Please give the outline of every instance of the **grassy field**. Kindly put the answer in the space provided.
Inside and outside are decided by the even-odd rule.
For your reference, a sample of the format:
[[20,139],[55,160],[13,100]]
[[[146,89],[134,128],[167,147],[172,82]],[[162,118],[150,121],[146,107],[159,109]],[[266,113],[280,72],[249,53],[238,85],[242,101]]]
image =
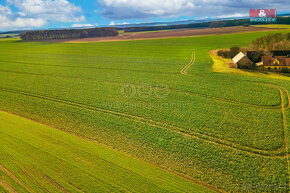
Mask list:
[[255,27],[259,27],[274,28],[282,28],[289,29],[290,27],[290,25],[284,24],[269,24],[265,25],[252,25]]
[[13,37],[15,37],[19,34],[0,34],[0,38],[4,38],[8,36]]
[[94,140],[166,169],[174,171],[214,186],[222,190],[239,192],[248,191],[265,192],[269,191],[284,192],[289,188],[288,136],[290,115],[288,90],[290,90],[289,77],[252,76],[252,74],[242,74],[212,71],[212,60],[208,53],[211,50],[236,46],[245,46],[253,40],[270,32],[249,32],[245,33],[197,37],[153,40],[110,42],[101,42],[81,44],[60,43],[22,42],[18,40],[0,40],[0,109]]
[[125,155],[103,146],[66,133],[20,117],[0,112],[0,123],[1,127],[0,136],[1,140],[0,181],[0,186],[4,189],[9,190],[13,189],[18,192],[93,192],[97,190],[100,192],[197,192],[209,192],[211,191],[195,184],[186,179]]

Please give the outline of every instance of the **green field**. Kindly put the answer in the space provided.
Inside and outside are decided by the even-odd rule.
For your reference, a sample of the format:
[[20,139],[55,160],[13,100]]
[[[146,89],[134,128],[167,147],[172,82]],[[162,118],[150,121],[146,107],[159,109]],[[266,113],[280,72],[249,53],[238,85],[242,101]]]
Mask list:
[[252,25],[255,27],[259,27],[274,28],[284,28],[289,29],[290,27],[290,25],[284,24],[269,24],[265,25]]
[[13,34],[7,33],[9,34],[0,34],[0,38],[4,38],[8,36],[13,37],[15,37],[19,35],[17,34]]
[[248,32],[244,33],[196,37],[114,42],[76,43],[60,43],[22,42],[18,40],[0,40],[0,109],[15,114],[64,130],[109,146],[115,149],[171,171],[175,171],[188,177],[216,187],[221,190],[237,192],[253,191],[262,192],[286,192],[289,188],[289,168],[288,153],[290,121],[289,98],[290,85],[288,76],[260,75],[244,73],[212,71],[213,62],[208,53],[211,50],[236,46],[245,46],[257,38],[273,32]]
[[[198,186],[186,179],[125,155],[103,146],[66,133],[20,117],[0,112],[0,123],[1,127],[0,136],[1,154],[0,167],[0,190],[11,190],[11,188],[18,192],[93,192],[97,190],[99,192],[210,192],[208,189]],[[1,182],[5,181],[5,186],[1,186]]]

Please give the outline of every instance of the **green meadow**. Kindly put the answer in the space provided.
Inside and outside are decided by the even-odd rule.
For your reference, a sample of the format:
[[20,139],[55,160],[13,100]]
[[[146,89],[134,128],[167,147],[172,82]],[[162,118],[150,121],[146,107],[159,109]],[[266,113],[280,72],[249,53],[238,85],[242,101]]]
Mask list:
[[177,175],[158,168],[149,164],[118,152],[107,147],[85,140],[81,138],[20,117],[2,112],[0,112],[0,116],[1,132],[0,131],[1,145],[0,178],[6,182],[6,187],[2,185],[2,189],[11,190],[11,188],[18,192],[118,192],[209,192],[211,191],[195,184],[188,180]]
[[[288,159],[289,147],[290,113],[289,93],[290,89],[289,76],[270,74],[257,75],[255,72],[213,71],[213,61],[208,51],[236,46],[245,46],[257,38],[273,32],[249,32],[242,33],[194,37],[112,42],[71,43],[49,42],[23,42],[17,39],[7,40],[0,40],[0,110],[19,115],[44,124],[100,143],[139,159],[194,180],[201,181],[222,191],[235,192],[287,192],[289,188],[289,163]],[[48,151],[51,145],[57,145],[55,155],[67,156],[66,168],[68,164],[83,165],[83,161],[77,158],[81,152],[68,153],[72,150],[68,145],[75,140],[61,141],[61,136],[55,142],[56,135],[63,135],[68,138],[73,137],[50,128],[50,138],[37,148],[21,141],[20,151],[17,146],[10,152],[4,148],[0,149],[0,155],[10,154],[1,162],[9,162],[14,156],[25,162],[30,163],[29,152]],[[83,170],[77,171],[71,175],[59,176],[52,172],[51,177],[64,187],[66,178],[81,179],[77,187],[96,188],[92,187],[93,178],[86,179],[89,175],[84,170],[94,165],[97,160],[90,153],[86,159],[88,163]],[[114,187],[128,187],[128,191],[133,191],[132,184],[120,183],[118,175],[112,175],[109,162],[107,168],[94,168],[103,172],[102,178],[106,178],[104,188],[115,192]],[[58,167],[57,159],[53,157],[43,157],[44,152],[35,155],[38,160],[49,167]],[[21,134],[0,124],[0,133],[5,133],[5,138],[12,143],[16,133],[20,139]],[[28,136],[32,134],[29,129],[21,131],[29,142],[37,144],[37,138]],[[145,188],[137,185],[142,179],[125,172],[120,174],[136,180],[136,187]],[[188,185],[189,181],[182,181],[184,185],[184,192],[190,192]],[[25,180],[26,173],[16,172],[21,180]],[[20,168],[21,162],[16,161],[11,166]],[[173,190],[169,180],[165,190]],[[74,137],[79,143],[89,143]],[[45,168],[33,168],[36,173]],[[101,148],[92,144],[87,148]],[[35,182],[25,181],[27,186]],[[138,193],[146,189],[135,189]],[[158,183],[155,187],[165,188]],[[2,120],[8,120],[3,113]],[[290,32],[286,29],[278,32]],[[40,183],[50,183],[44,180]],[[182,180],[175,175],[175,179]],[[192,184],[192,188],[199,188]],[[151,181],[156,179],[153,175]],[[40,128],[39,134],[43,134]]]
[[282,28],[289,29],[290,27],[290,25],[286,24],[269,24],[265,25],[254,25],[255,27],[259,27],[274,28]]

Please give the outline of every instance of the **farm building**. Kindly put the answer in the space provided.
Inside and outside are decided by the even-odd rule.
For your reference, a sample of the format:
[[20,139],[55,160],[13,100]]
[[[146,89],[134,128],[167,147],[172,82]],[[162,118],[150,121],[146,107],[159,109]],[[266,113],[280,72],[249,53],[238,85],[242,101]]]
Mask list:
[[253,67],[253,62],[245,55],[241,52],[238,54],[232,59],[235,64],[237,64],[237,67],[243,69],[249,69]]
[[264,69],[274,71],[283,71],[290,72],[290,57],[286,56],[263,56],[262,59]]

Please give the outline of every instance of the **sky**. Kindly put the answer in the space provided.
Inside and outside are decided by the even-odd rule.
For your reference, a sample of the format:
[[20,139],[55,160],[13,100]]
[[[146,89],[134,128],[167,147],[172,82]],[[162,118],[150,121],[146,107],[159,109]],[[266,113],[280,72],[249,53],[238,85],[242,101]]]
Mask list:
[[15,30],[38,29],[54,28],[111,26],[119,24],[130,24],[154,22],[175,21],[193,19],[234,17],[249,16],[249,9],[277,9],[278,13],[290,13],[290,5],[289,0],[270,0],[266,1],[258,0],[241,0],[237,1],[233,0],[0,0],[0,31]]

